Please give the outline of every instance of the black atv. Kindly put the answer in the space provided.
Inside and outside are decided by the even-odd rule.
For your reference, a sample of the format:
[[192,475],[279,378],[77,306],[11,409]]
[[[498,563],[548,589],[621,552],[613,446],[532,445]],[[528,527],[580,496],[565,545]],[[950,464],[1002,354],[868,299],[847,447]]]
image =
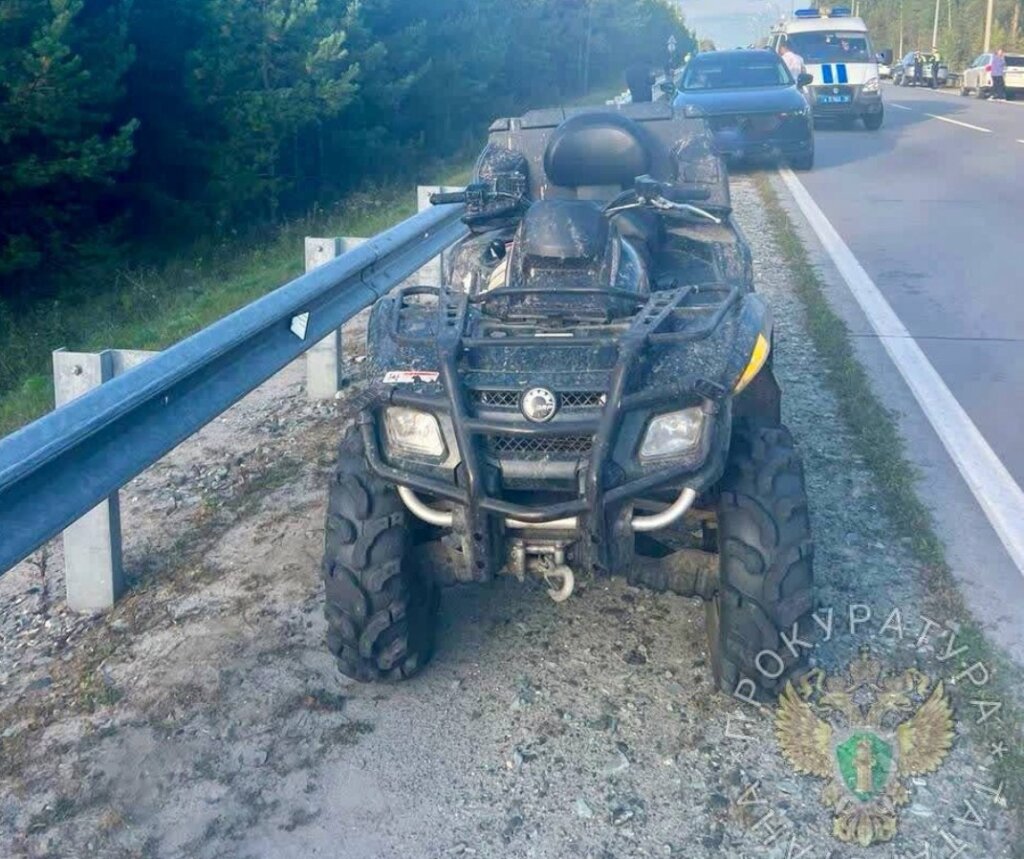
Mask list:
[[578,580],[621,574],[631,583],[705,599],[712,665],[719,688],[734,694],[744,677],[773,694],[801,667],[807,652],[782,640],[811,632],[812,547],[801,459],[780,417],[780,392],[771,368],[771,312],[753,291],[750,250],[731,216],[728,181],[703,120],[687,119],[660,103],[597,111],[546,110],[495,123],[467,190],[433,198],[436,204],[466,201],[470,234],[447,254],[445,286],[402,288],[374,306],[368,331],[369,388],[357,422],[346,434],[330,491],[324,563],[329,643],[343,673],[359,680],[409,677],[431,658],[441,584],[488,581],[500,574],[541,578],[557,602],[569,598]]

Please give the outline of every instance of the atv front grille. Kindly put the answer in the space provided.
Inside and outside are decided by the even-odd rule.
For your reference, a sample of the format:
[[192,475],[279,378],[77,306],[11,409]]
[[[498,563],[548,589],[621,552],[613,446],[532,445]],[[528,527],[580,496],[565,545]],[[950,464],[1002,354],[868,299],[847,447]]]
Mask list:
[[531,436],[497,435],[489,438],[489,447],[493,454],[500,456],[523,456],[527,457],[540,456],[589,456],[593,443],[593,436]]
[[559,395],[560,404],[562,408],[571,409],[585,409],[600,408],[605,404],[606,398],[605,393],[598,391],[578,391],[574,392],[566,392]]
[[[519,407],[521,392],[514,390],[479,390],[473,392],[473,399],[478,405],[491,408],[514,409]],[[601,408],[605,401],[605,393],[598,391],[571,391],[558,393],[559,408],[564,409],[592,409]]]
[[481,405],[496,408],[515,408],[518,406],[520,394],[516,391],[483,391],[473,391],[473,397],[476,402]]

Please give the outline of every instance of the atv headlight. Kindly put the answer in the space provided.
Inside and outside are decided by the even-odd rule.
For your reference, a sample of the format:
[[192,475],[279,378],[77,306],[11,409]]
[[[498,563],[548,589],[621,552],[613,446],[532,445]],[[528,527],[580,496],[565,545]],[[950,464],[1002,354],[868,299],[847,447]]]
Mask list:
[[652,419],[649,424],[639,451],[639,459],[650,460],[671,457],[678,457],[695,449],[699,444],[704,421],[704,413],[702,408],[698,406],[683,410],[659,415]]
[[389,449],[416,455],[439,458],[444,455],[445,447],[440,425],[432,414],[414,409],[403,407],[390,407],[385,410],[384,421]]
[[770,350],[770,343],[763,333],[758,333],[748,364],[737,380],[733,390],[736,395],[746,388],[760,371],[767,360]]
[[862,91],[868,93],[879,92],[880,82],[879,77],[872,77],[863,84]]

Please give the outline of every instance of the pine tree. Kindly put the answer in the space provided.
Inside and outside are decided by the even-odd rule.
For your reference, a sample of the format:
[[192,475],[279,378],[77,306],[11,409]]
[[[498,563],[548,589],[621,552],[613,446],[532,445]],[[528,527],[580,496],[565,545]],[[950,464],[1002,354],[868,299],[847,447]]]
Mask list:
[[264,205],[267,217],[276,218],[283,197],[293,190],[299,178],[301,149],[319,122],[338,115],[353,98],[360,68],[348,59],[341,14],[327,14],[315,0],[206,0],[210,30],[193,57],[192,96],[218,124],[211,140],[211,194],[219,202],[221,220],[228,220],[255,203]]
[[6,0],[0,7],[0,277],[33,269],[46,256],[61,257],[68,242],[73,242],[94,225],[97,206],[115,176],[129,164],[136,122],[128,121],[118,127],[112,124],[113,109],[120,95],[121,77],[133,58],[125,42],[126,2],[86,4],[85,0]]

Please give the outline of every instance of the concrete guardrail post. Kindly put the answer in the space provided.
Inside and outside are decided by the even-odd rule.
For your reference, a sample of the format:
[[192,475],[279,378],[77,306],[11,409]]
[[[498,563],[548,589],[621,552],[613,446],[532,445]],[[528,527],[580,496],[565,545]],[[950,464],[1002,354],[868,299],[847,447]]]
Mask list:
[[[69,609],[80,612],[95,612],[111,609],[124,590],[119,494],[115,493],[63,531],[66,596]],[[142,351],[108,350],[97,353],[78,353],[59,349],[52,353],[56,408],[63,405],[130,369],[155,353]]]
[[[339,329],[310,348],[307,354],[307,393],[311,400],[333,399],[341,389],[343,372],[342,333]],[[305,241],[305,272],[309,271],[362,244],[367,239],[354,237],[325,238],[307,237]],[[421,285],[440,286],[442,282],[444,254],[441,254],[417,272],[413,277],[415,283]],[[429,194],[441,191],[457,191],[462,189],[457,186],[417,186],[417,208],[421,212],[430,207]]]
[[[332,333],[309,349],[306,356],[307,378],[307,396],[313,400],[333,399],[341,389],[343,378],[343,349],[341,328]],[[316,238],[306,237],[305,242],[305,271],[309,272],[367,241],[365,238],[349,237],[327,238]]]

